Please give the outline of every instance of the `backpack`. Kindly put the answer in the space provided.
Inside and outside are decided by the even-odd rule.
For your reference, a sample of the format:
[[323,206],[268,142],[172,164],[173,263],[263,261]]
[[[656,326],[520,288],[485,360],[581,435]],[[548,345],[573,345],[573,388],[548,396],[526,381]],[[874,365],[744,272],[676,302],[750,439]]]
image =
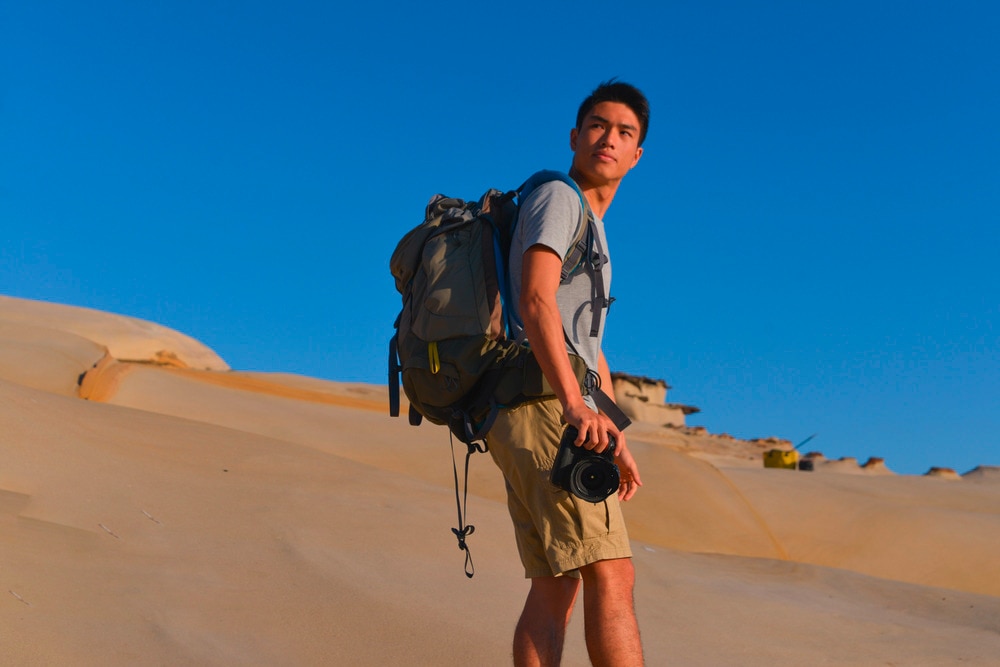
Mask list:
[[[484,439],[500,410],[533,399],[556,396],[528,346],[511,338],[508,316],[509,296],[507,274],[509,250],[517,222],[519,204],[538,186],[557,179],[571,185],[579,196],[584,215],[562,266],[561,283],[568,283],[588,262],[594,269],[591,336],[597,336],[603,311],[610,305],[600,268],[604,258],[599,246],[593,214],[577,184],[565,173],[541,170],[514,191],[487,190],[477,202],[435,195],[426,206],[425,220],[402,238],[391,256],[390,267],[403,307],[395,322],[389,349],[389,399],[391,416],[400,415],[400,378],[409,403],[409,423],[419,425],[423,419],[449,428],[452,435],[469,446],[465,461],[466,498],[470,456],[487,450]],[[615,420],[623,429],[628,420],[600,388],[597,373],[587,367],[582,357],[569,353],[570,361],[584,394],[589,393],[605,413],[619,415]],[[471,578],[475,571],[465,539],[475,528],[464,524],[464,513],[453,449],[453,464],[459,527],[452,530],[466,556],[465,574]]]
[[[542,170],[513,191],[488,190],[477,202],[435,195],[427,205],[424,222],[406,234],[398,244],[390,260],[390,268],[403,303],[390,344],[389,363],[390,415],[399,416],[399,378],[410,404],[409,421],[416,426],[423,419],[449,427],[454,436],[468,445],[484,439],[499,410],[535,398],[555,395],[528,346],[509,338],[507,266],[510,246],[517,220],[518,206],[540,184],[559,179],[575,188],[586,215],[563,264],[562,281],[567,283],[586,261],[595,237],[593,216],[577,184],[566,174]],[[603,282],[597,272],[601,302],[594,310],[593,335],[597,335],[600,315],[607,304]],[[582,358],[569,355],[582,388],[588,371]]]

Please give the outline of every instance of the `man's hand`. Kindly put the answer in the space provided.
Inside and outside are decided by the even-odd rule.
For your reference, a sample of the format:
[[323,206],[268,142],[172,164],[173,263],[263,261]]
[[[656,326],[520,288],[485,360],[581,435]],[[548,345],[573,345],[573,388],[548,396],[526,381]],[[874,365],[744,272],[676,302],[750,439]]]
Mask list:
[[624,442],[624,436],[609,418],[592,410],[582,401],[565,408],[563,415],[564,421],[578,429],[578,435],[574,444],[599,453],[605,452],[610,442],[610,438],[614,438],[616,442]]
[[620,501],[628,501],[634,496],[638,489],[642,484],[639,474],[637,464],[623,439],[620,443],[616,441],[616,448],[615,453],[620,471],[620,484],[618,494]]

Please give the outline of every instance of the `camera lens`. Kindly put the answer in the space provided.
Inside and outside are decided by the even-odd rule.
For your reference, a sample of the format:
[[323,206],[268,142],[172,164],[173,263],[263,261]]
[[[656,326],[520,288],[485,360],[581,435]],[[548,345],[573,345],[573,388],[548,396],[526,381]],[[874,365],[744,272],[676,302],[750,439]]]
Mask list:
[[599,458],[595,458],[589,461],[578,463],[573,469],[570,481],[571,491],[581,499],[591,502],[600,502],[612,494],[619,487],[620,479],[617,466]]

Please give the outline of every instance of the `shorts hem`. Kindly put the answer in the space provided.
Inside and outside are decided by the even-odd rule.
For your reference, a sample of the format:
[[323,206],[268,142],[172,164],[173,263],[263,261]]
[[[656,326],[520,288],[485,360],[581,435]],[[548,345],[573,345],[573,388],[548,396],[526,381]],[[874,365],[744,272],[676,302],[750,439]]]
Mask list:
[[579,558],[560,562],[561,563],[554,564],[553,569],[557,574],[561,574],[578,569],[597,562],[607,560],[614,560],[624,558],[631,558],[633,555],[631,549],[627,548],[611,549],[602,550],[599,554],[588,554]]
[[633,557],[633,553],[630,547],[605,549],[597,553],[590,553],[575,559],[561,561],[548,568],[541,568],[525,569],[525,578],[529,579],[538,577],[569,576],[573,578],[580,578],[579,569],[588,565],[605,560],[614,560]]

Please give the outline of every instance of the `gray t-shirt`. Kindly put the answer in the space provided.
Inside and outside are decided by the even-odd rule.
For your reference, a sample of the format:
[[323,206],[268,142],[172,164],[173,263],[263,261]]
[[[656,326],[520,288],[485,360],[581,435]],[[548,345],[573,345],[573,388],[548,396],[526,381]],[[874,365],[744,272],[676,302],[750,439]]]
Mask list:
[[[509,270],[511,287],[512,337],[519,340],[525,339],[519,305],[522,282],[523,254],[528,249],[538,244],[548,247],[564,259],[580,227],[586,223],[579,195],[571,186],[561,181],[550,181],[539,186],[531,192],[522,204],[510,251]],[[560,286],[557,292],[557,302],[565,330],[570,335],[568,350],[581,356],[591,370],[597,372],[605,319],[601,317],[601,323],[597,338],[590,336],[592,321],[593,272],[589,263],[585,262],[582,270],[575,274],[569,283]],[[598,245],[605,257],[602,269],[606,293],[610,293],[611,271],[603,222],[595,217]]]

